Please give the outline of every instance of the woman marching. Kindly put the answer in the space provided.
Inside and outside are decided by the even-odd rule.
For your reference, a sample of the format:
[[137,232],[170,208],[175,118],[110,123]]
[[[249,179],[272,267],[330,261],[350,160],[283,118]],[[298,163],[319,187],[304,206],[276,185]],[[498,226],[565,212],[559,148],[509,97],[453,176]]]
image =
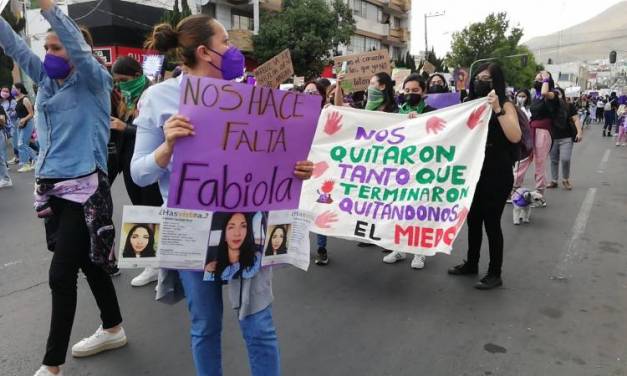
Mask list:
[[477,275],[484,225],[488,236],[490,261],[487,274],[474,286],[478,289],[486,290],[495,288],[502,285],[501,272],[504,243],[501,225],[501,216],[508,196],[512,188],[513,182],[512,168],[515,160],[515,144],[519,142],[522,135],[514,105],[506,100],[504,75],[498,64],[491,63],[480,66],[470,83],[468,101],[487,96],[493,112],[490,121],[484,161],[480,177],[467,219],[468,229],[468,244],[467,261],[448,270],[450,275]]
[[112,252],[115,233],[111,219],[112,205],[107,176],[107,142],[109,131],[110,93],[113,81],[106,70],[93,56],[79,29],[70,18],[61,11],[52,0],[39,0],[42,14],[52,27],[45,40],[46,55],[43,63],[28,47],[20,36],[15,34],[5,19],[0,19],[0,45],[38,85],[36,126],[40,136],[41,151],[36,167],[36,207],[38,216],[45,218],[48,247],[53,253],[49,274],[49,283],[52,293],[52,310],[50,330],[42,367],[36,372],[36,376],[61,375],[60,366],[64,364],[77,304],[77,276],[79,268],[83,271],[100,310],[102,324],[94,335],[81,341],[72,347],[72,355],[76,357],[90,356],[105,350],[126,345],[126,337],[121,325],[122,320],[114,286],[106,270],[114,263]]
[[[132,178],[139,186],[147,186],[158,181],[164,203],[167,199],[170,177],[170,165],[174,146],[179,138],[194,137],[194,127],[185,116],[178,115],[181,79],[183,75],[150,87],[144,94],[139,105],[139,114],[134,123],[138,126],[135,151],[131,165]],[[174,28],[167,24],[157,25],[148,41],[148,47],[164,53],[176,50],[184,65],[186,73],[196,76],[232,80],[243,75],[244,67],[244,56],[236,47],[230,45],[227,33],[223,25],[211,17],[204,15],[196,15],[185,18]],[[271,311],[272,293],[272,275],[270,270],[263,269],[250,279],[237,278],[227,283],[232,303],[237,310],[241,330],[247,346],[251,371],[254,376],[271,376],[280,374],[279,347]],[[222,303],[222,281],[203,281],[203,272],[187,271],[177,271],[188,303],[191,321],[192,352],[197,374],[203,376],[218,376],[222,374],[221,355]],[[310,179],[313,169],[313,162],[298,162],[293,173],[300,179]]]
[[[144,75],[142,65],[130,56],[125,56],[117,59],[112,67],[113,80],[117,85],[121,99],[115,108],[111,118],[111,138],[115,141],[116,149],[115,158],[109,158],[109,180],[112,185],[118,174],[122,173],[127,193],[133,205],[159,206],[163,203],[157,183],[144,187],[140,187],[134,183],[131,177],[130,167],[135,145],[137,127],[132,123],[137,114],[137,104],[141,95],[150,85],[150,80]],[[147,266],[140,274],[131,280],[131,286],[138,287],[146,285],[157,280],[158,270]]]

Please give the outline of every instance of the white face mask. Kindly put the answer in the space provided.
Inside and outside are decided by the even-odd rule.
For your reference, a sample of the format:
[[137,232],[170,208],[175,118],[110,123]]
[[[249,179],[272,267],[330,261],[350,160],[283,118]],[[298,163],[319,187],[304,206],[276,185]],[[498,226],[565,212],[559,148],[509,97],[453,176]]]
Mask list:
[[517,97],[516,99],[518,107],[519,106],[524,106],[526,98],[521,97]]

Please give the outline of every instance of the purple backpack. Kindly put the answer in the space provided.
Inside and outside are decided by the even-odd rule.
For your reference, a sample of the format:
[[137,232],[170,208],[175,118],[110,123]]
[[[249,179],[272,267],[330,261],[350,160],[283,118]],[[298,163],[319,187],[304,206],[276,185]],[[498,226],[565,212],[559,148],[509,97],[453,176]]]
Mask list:
[[532,132],[527,115],[519,108],[515,105],[517,111],[518,121],[522,134],[521,139],[516,145],[517,152],[517,156],[514,157],[515,161],[519,161],[524,159],[530,156],[533,152],[533,143]]

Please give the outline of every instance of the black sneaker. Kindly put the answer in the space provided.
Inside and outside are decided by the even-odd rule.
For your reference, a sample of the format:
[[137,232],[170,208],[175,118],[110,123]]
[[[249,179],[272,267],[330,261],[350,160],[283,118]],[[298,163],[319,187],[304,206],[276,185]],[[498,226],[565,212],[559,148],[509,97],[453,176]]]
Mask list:
[[107,271],[110,277],[115,277],[121,275],[121,273],[120,269],[116,266],[112,269]]
[[322,247],[318,249],[317,254],[314,259],[315,264],[321,266],[327,265],[329,262],[328,254],[326,249]]
[[372,247],[374,246],[374,244],[362,242],[358,242],[357,245],[357,246],[361,248]]
[[494,289],[494,288],[502,286],[503,284],[502,280],[500,276],[497,276],[488,274],[478,282],[475,286],[476,289],[483,290],[487,290]]
[[478,268],[479,267],[470,265],[466,262],[463,263],[453,267],[448,270],[448,274],[453,275],[476,275],[478,272]]

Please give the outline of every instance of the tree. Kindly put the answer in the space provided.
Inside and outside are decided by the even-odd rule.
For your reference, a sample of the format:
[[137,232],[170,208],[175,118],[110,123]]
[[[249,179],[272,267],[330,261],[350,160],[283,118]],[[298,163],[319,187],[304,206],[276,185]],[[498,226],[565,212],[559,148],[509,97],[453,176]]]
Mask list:
[[435,66],[436,72],[448,72],[448,70],[447,66],[445,62],[445,58],[437,58],[437,57],[433,48],[432,49],[427,56],[426,60]]
[[[6,86],[10,87],[13,83],[12,71],[14,67],[14,63],[12,59],[4,53],[4,49],[0,48],[0,86]],[[18,18],[10,11],[10,7],[7,6],[2,12],[1,16],[8,22],[15,32],[20,32],[24,28],[25,24],[24,18]]]
[[[503,69],[509,85],[519,88],[530,86],[534,78],[537,66],[533,54],[524,46],[518,44],[523,35],[523,29],[517,26],[511,28],[506,12],[488,15],[483,22],[472,23],[461,31],[453,34],[450,53],[446,56],[446,63],[453,67],[470,67],[472,63],[479,59],[494,58],[494,61],[499,63]],[[506,56],[519,54],[528,53],[526,66],[519,58],[503,58]]]
[[[173,10],[166,10],[161,18],[161,22],[170,24],[175,28],[181,20],[191,15],[191,9],[189,8],[187,0],[181,0],[182,12],[179,8],[178,0],[175,0],[173,7]],[[171,71],[179,64],[178,59],[175,52],[171,52],[166,56],[165,67],[166,70]]]
[[293,64],[296,75],[308,78],[319,75],[340,44],[348,44],[353,33],[355,22],[353,18],[351,9],[341,0],[333,0],[330,4],[325,0],[285,0],[282,12],[277,13],[266,11],[262,11],[259,34],[253,37],[254,56],[261,62],[265,62],[286,48],[290,50]]

